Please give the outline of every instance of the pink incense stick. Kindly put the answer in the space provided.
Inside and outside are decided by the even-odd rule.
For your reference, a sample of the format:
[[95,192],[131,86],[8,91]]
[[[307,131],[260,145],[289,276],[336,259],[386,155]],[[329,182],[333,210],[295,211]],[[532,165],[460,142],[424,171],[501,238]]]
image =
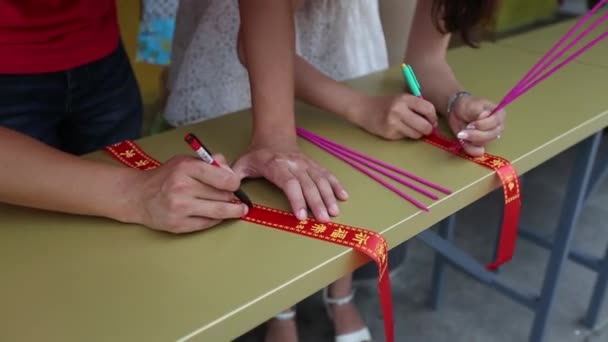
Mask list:
[[408,172],[398,168],[392,165],[364,154],[360,152],[345,146],[339,144],[320,136],[313,133],[302,128],[297,128],[296,130],[299,135],[303,134],[315,138],[328,144],[334,147],[378,165],[399,174],[425,185],[436,190],[449,195],[453,192],[448,189]]
[[566,59],[562,62],[550,70],[545,74],[541,77],[523,88],[520,93],[512,97],[505,105],[509,104],[531,89],[539,83],[547,78],[564,66],[569,63],[587,50],[595,45],[608,36],[608,31],[602,34],[592,41],[587,44],[580,50]]
[[400,196],[420,209],[428,212],[430,210],[426,206],[404,192],[370,172],[356,164],[347,158],[323,145],[318,144],[308,136],[300,136],[303,138],[316,145],[327,152],[333,155],[374,180]]
[[349,157],[348,153],[338,149],[324,142],[313,137],[308,137],[309,141],[313,142],[318,145],[322,145],[335,152],[345,157],[353,160],[364,166],[396,181],[434,200],[438,200],[440,198],[438,196],[402,178],[385,171],[369,162],[359,157],[350,155]]
[[602,0],[567,32],[550,51],[541,58],[536,64],[509,92],[501,101],[497,107],[493,110],[492,115],[502,109],[536,85],[581,54],[589,49],[600,41],[605,38],[604,34],[589,43],[576,53],[563,62],[536,81],[526,85],[533,77],[537,77],[542,71],[541,66],[545,68],[566,52],[565,51],[579,41],[590,31],[602,22],[606,20],[605,15],[601,18],[587,30],[581,34],[553,59],[548,63],[544,63],[555,51],[560,46],[581,26],[603,5],[606,3],[606,0]]
[[[537,63],[526,74],[518,84],[513,88],[512,93],[517,88],[523,84],[528,82],[537,76],[533,76],[539,69],[541,70],[545,68],[552,63],[555,59],[548,63],[544,63],[553,53],[573,35],[576,30],[577,30],[585,23],[590,19],[592,15],[596,13],[602,6],[607,0],[601,0],[588,12],[571,28],[568,31]],[[569,46],[562,50],[561,55],[575,43],[583,38],[579,36],[586,34],[586,32],[591,31],[588,29],[577,37]],[[542,63],[546,64],[541,67]]]
[[601,17],[576,37],[565,47],[554,56],[547,61],[532,74],[522,80],[518,88],[524,88],[524,83],[528,83],[538,76],[552,64],[558,59],[562,56],[576,44],[582,40],[585,37],[592,31],[608,19],[608,14]]

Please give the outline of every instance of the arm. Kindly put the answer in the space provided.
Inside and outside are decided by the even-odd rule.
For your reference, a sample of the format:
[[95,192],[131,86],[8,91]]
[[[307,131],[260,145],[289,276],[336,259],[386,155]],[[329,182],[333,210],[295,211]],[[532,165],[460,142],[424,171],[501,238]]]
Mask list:
[[[243,206],[229,203],[231,190],[238,188],[238,179],[231,173],[190,158],[179,158],[156,170],[143,172],[123,167],[100,163],[63,153],[22,134],[0,127],[0,202],[68,213],[106,217],[125,222],[142,224],[154,229],[170,231],[176,233],[197,230],[214,225],[224,218],[243,216]],[[191,190],[185,191],[184,185],[192,186]]]
[[432,10],[433,0],[419,0],[417,6],[408,43],[405,62],[412,65],[418,77],[424,92],[424,96],[434,104],[436,108],[448,118],[449,125],[453,132],[462,141],[465,151],[474,156],[482,155],[485,151],[485,145],[499,137],[503,129],[505,112],[501,111],[492,116],[488,117],[495,105],[488,100],[476,97],[461,97],[453,106],[452,113],[446,113],[449,99],[452,95],[464,89],[455,76],[446,59],[446,54],[451,34],[444,34],[437,29],[432,18]]
[[445,108],[447,108],[449,97],[456,92],[464,90],[456,78],[446,59],[446,55],[451,35],[441,33],[434,25],[431,14],[433,0],[418,0],[416,10],[411,28],[404,62],[411,65],[414,69],[421,85],[426,99],[433,103],[440,113],[445,114]]
[[134,200],[128,186],[137,178],[137,171],[122,167],[97,163],[61,152],[30,138],[0,126],[0,160],[2,160],[0,174],[0,201],[43,209],[86,215],[104,216],[125,222],[137,222],[135,209],[131,204]]
[[408,94],[402,94],[379,96],[371,96],[331,79],[300,57],[296,58],[296,94],[300,99],[318,107],[341,116],[360,127],[371,133],[390,140],[409,138],[417,139],[432,132],[432,128],[438,122],[433,106],[426,101]]
[[291,1],[279,0],[241,0],[239,6],[241,21],[241,39],[240,44],[244,62],[248,70],[250,79],[253,119],[253,144],[259,143],[264,144],[276,142],[283,144],[296,145],[294,105],[294,70],[295,48],[294,5]]
[[234,164],[234,170],[241,178],[252,177],[264,177],[283,190],[289,201],[293,212],[301,221],[307,217],[307,206],[311,209],[315,217],[321,221],[329,221],[329,215],[334,216],[340,214],[336,199],[345,200],[348,195],[335,176],[300,151],[296,141],[294,106],[294,86],[295,36],[294,19],[295,1],[275,0],[240,0],[239,5],[241,28],[239,35],[238,53],[249,74],[251,89],[253,120],[253,136],[249,150]]

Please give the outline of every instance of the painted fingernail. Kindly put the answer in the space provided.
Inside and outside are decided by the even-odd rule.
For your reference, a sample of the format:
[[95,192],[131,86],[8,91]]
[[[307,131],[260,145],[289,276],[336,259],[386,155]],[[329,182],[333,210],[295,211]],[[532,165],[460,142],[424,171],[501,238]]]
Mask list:
[[466,132],[462,131],[458,133],[457,136],[458,139],[464,140],[468,138],[468,134]]
[[243,216],[246,216],[248,214],[249,208],[247,205],[242,205],[243,209]]
[[299,220],[303,220],[307,219],[307,211],[304,209],[300,209],[298,212],[297,217]]
[[471,123],[465,127],[468,129],[472,129],[470,130],[476,129],[476,127],[474,123]]

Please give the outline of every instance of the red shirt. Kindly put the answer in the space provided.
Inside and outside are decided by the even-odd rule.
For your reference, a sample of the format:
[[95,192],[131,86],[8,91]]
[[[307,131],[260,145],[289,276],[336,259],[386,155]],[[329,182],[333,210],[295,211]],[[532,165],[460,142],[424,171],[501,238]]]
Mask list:
[[117,18],[115,0],[0,0],[0,74],[19,74],[61,71],[76,67],[99,59],[109,54],[117,48],[120,34]]

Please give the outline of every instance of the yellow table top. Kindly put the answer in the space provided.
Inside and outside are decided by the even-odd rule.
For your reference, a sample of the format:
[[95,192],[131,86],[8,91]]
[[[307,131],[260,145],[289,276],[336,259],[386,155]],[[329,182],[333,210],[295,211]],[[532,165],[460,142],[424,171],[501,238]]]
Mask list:
[[[496,43],[504,46],[517,48],[541,54],[548,52],[581,18],[575,18],[553,25],[509,38],[500,40]],[[605,39],[599,43],[576,59],[580,63],[603,67],[608,67],[608,40]],[[608,20],[598,26],[589,36],[574,46],[574,48],[565,54],[565,58],[589,42],[608,30]],[[589,25],[597,20],[602,15],[608,13],[608,10],[600,10],[583,27],[578,29],[572,37],[573,38],[584,31]],[[565,47],[573,39],[570,39],[561,46],[560,50]]]
[[[165,341],[174,340],[223,341],[235,338],[290,305],[304,298],[365,262],[364,258],[345,248],[240,221],[229,222],[208,231],[184,236],[174,236],[104,219],[73,216],[0,205],[0,267],[2,274],[0,285],[0,341]],[[338,175],[352,198],[342,206],[342,214],[336,221],[383,232],[392,248],[497,188],[498,182],[489,170],[421,142],[388,142],[380,140],[318,110],[300,105],[298,120],[300,126],[384,160],[454,190],[453,194],[431,204],[430,214],[421,212],[389,191],[308,143],[302,142],[303,149]],[[608,124],[608,107],[603,99],[608,71],[575,63],[510,107],[506,131],[501,140],[490,148],[490,152],[509,158],[522,173],[529,170]],[[459,49],[450,52],[449,58],[462,82],[474,93],[484,94],[496,100],[510,88],[537,56],[518,50],[487,44],[481,50]],[[143,139],[139,143],[143,149],[162,161],[176,154],[191,153],[182,139],[188,130],[198,134],[209,147],[233,159],[246,147],[250,134],[249,113],[243,112]],[[398,68],[351,82],[355,86],[376,93],[398,93],[404,86]],[[288,204],[280,192],[263,181],[250,181],[243,186],[255,202],[286,210]],[[105,162],[114,162],[104,154],[98,153],[90,156]],[[576,88],[565,86],[574,82],[582,85]],[[501,63],[507,57],[510,64]]]

